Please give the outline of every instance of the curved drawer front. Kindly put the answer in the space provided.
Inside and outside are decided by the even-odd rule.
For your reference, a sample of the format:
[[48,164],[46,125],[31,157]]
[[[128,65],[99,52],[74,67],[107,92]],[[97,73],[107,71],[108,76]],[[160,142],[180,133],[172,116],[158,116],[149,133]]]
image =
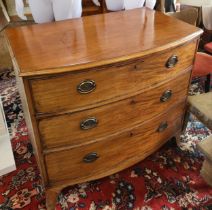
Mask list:
[[120,134],[113,138],[83,146],[47,154],[45,158],[47,172],[50,183],[54,183],[67,180],[70,180],[72,184],[78,183],[99,178],[116,172],[128,167],[145,158],[156,150],[167,140],[176,134],[176,132],[181,130],[182,120],[182,113],[184,109],[184,103],[179,105],[165,114],[159,116],[148,122]]
[[196,42],[189,43],[190,44],[176,48],[162,54],[158,54],[153,56],[147,57],[142,60],[134,60],[123,63],[115,64],[104,68],[94,69],[87,71],[57,76],[49,78],[44,78],[32,80],[30,82],[35,108],[35,110],[38,114],[74,111],[80,109],[94,107],[99,104],[103,104],[129,97],[165,80],[170,78],[192,65],[196,46]]
[[114,103],[93,109],[80,112],[42,119],[39,123],[39,128],[44,147],[48,148],[67,145],[74,145],[87,143],[96,139],[110,135],[130,127],[136,124],[141,123],[165,111],[172,106],[180,101],[184,101],[188,90],[188,83],[190,76],[190,71],[172,81],[133,97]]

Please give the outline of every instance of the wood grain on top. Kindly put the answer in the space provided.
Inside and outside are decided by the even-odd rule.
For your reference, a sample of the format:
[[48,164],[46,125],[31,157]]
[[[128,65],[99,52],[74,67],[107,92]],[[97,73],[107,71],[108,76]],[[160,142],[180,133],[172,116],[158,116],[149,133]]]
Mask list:
[[20,76],[27,76],[39,74],[66,72],[79,69],[103,65],[128,59],[138,57],[174,47],[191,39],[199,36],[203,31],[193,26],[149,9],[142,8],[138,9],[104,14],[85,17],[73,20],[69,20],[45,24],[36,25],[7,29],[6,34],[20,72]]

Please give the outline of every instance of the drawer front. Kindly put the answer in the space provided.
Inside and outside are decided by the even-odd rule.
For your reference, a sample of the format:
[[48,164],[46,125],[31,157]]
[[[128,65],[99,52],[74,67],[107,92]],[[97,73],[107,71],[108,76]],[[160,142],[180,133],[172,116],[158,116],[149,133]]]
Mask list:
[[[196,42],[189,43],[190,44],[176,48],[164,53],[144,58],[143,60],[131,61],[127,63],[115,64],[110,67],[99,69],[94,69],[87,71],[62,75],[56,77],[35,79],[30,81],[35,109],[38,114],[74,111],[82,109],[94,107],[98,105],[107,103],[132,96],[148,88],[174,76],[181,71],[183,71],[188,67],[192,65],[196,46]],[[173,54],[178,56],[177,61]]]
[[111,135],[122,130],[132,127],[132,126],[143,122],[167,110],[172,106],[180,101],[185,100],[187,94],[190,75],[190,71],[172,81],[133,97],[114,103],[93,109],[80,112],[42,119],[39,123],[39,128],[44,147],[45,148],[49,148],[67,145],[81,145],[105,136]]
[[70,180],[71,184],[82,182],[99,178],[116,172],[132,165],[145,158],[159,148],[165,141],[174,136],[176,132],[181,131],[182,119],[185,103],[177,105],[174,109],[169,110],[166,114],[161,115],[148,122],[136,127],[113,138],[83,146],[56,152],[48,153],[45,157],[46,167],[50,185],[58,182]]

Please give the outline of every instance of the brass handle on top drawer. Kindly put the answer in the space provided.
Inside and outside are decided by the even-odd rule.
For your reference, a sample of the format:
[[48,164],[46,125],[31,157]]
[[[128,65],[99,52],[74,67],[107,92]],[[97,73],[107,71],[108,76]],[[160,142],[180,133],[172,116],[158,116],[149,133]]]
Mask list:
[[81,129],[84,130],[88,130],[93,128],[97,126],[98,122],[98,121],[95,117],[91,117],[85,120],[81,121],[80,126]]
[[93,152],[88,154],[83,158],[83,162],[87,163],[91,163],[95,161],[99,158],[98,154],[95,152]]
[[178,61],[178,56],[176,55],[172,55],[168,60],[166,63],[166,67],[168,68],[172,68],[173,67],[177,64],[179,60]]
[[169,100],[172,96],[172,90],[166,90],[162,95],[160,99],[161,102],[165,102]]
[[84,80],[84,81],[80,83],[77,87],[77,91],[82,94],[87,94],[95,90],[96,89],[96,85],[95,81],[91,80]]
[[168,124],[165,120],[165,122],[163,122],[160,124],[158,129],[157,130],[158,132],[162,132],[166,130],[168,128]]

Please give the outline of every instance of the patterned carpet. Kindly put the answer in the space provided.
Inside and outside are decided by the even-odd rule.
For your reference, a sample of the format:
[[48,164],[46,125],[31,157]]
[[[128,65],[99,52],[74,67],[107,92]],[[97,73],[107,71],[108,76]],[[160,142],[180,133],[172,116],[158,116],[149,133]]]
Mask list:
[[[141,162],[128,169],[114,175],[95,181],[81,184],[64,189],[58,198],[57,210],[118,210],[159,210],[190,209],[194,210],[205,209],[212,210],[212,188],[209,187],[200,176],[200,170],[204,158],[196,149],[196,143],[211,133],[200,123],[195,118],[191,117],[185,136],[182,136],[179,148],[176,144],[175,141],[171,140],[159,150],[155,153]],[[3,97],[3,104],[12,140],[12,145],[14,152],[17,168],[17,170],[5,176],[0,177],[0,210],[22,209],[25,210],[45,210],[45,194],[42,187],[39,172],[28,136],[27,130],[22,110],[20,99],[12,71],[7,71],[0,76],[0,93]],[[190,94],[194,94],[202,91],[200,85],[194,84],[191,89]]]

